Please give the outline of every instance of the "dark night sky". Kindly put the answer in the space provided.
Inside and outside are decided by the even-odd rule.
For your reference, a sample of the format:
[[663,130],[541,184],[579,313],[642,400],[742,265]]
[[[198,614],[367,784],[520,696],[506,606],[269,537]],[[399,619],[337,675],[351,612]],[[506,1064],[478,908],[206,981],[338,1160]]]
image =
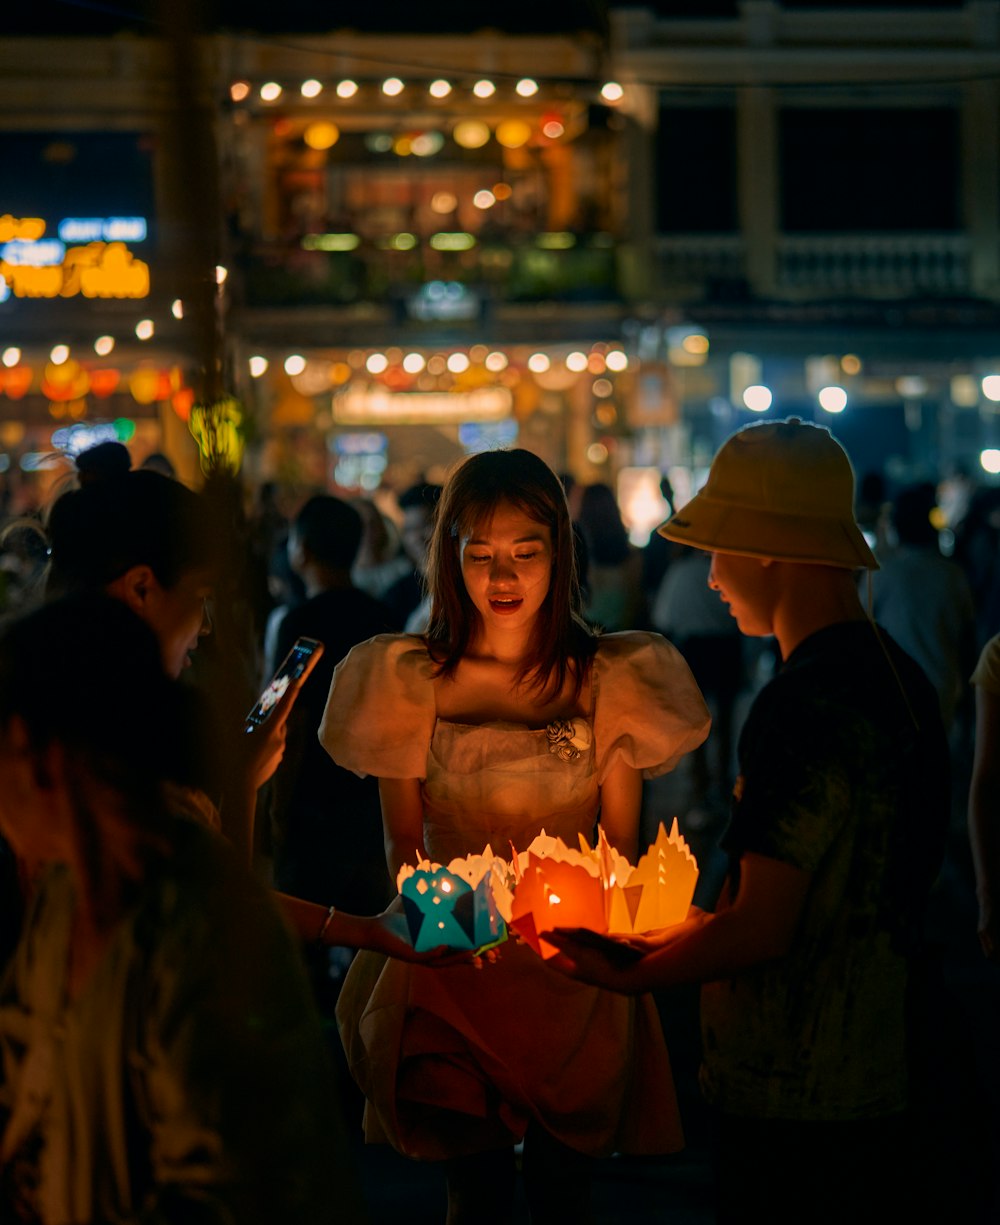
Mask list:
[[[348,28],[379,32],[466,32],[486,27],[511,32],[568,32],[582,29],[603,31],[608,7],[646,7],[665,16],[735,17],[739,0],[587,0],[507,0],[486,10],[469,0],[435,0],[423,5],[414,5],[411,0],[374,0],[348,4],[340,0],[280,0],[191,0],[206,28],[241,30],[317,32]],[[110,34],[124,29],[143,34],[156,30],[157,0],[37,0],[30,4],[9,7],[3,18],[4,34]],[[960,8],[963,0],[784,0],[785,8]]]

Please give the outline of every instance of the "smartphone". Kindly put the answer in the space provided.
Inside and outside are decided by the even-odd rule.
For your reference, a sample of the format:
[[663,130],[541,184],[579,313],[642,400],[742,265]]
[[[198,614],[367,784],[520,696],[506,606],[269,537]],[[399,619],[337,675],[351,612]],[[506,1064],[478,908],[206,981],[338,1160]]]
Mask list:
[[296,641],[262,693],[258,702],[246,718],[245,732],[250,733],[267,721],[274,707],[280,700],[291,683],[308,674],[324,650],[322,642],[312,638],[300,637]]

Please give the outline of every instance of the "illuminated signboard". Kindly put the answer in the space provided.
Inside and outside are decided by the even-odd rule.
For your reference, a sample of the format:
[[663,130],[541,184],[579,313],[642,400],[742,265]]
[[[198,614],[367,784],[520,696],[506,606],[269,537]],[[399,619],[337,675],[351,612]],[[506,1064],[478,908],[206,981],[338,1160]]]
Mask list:
[[480,388],[469,392],[394,392],[382,387],[371,388],[362,385],[349,387],[333,396],[333,416],[338,424],[368,425],[373,424],[458,424],[474,421],[498,421],[510,416],[512,399],[509,389],[501,386]]
[[42,218],[27,217],[17,218],[5,213],[0,218],[0,302],[12,295],[17,298],[52,298],[78,296],[105,299],[136,299],[148,297],[150,288],[149,265],[135,256],[124,243],[144,241],[147,234],[146,220],[142,217],[66,218],[57,226],[59,238],[45,238],[46,223]]

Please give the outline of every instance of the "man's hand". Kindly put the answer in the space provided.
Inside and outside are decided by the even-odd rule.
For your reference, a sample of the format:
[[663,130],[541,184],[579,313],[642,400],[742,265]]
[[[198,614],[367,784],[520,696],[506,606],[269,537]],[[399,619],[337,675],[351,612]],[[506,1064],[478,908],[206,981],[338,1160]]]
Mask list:
[[625,994],[637,994],[644,989],[640,979],[642,955],[623,942],[617,942],[612,938],[607,938],[599,943],[592,939],[594,933],[579,929],[557,929],[542,934],[543,938],[560,950],[558,955],[549,959],[547,963],[570,977],[597,987]]

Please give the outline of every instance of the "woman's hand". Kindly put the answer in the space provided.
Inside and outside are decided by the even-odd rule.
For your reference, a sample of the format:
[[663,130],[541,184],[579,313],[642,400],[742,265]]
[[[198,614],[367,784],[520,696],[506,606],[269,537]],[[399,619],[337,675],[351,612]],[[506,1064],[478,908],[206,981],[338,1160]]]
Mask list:
[[244,776],[255,793],[271,778],[279,766],[285,751],[288,718],[306,678],[306,674],[291,682],[264,722],[244,735]]

